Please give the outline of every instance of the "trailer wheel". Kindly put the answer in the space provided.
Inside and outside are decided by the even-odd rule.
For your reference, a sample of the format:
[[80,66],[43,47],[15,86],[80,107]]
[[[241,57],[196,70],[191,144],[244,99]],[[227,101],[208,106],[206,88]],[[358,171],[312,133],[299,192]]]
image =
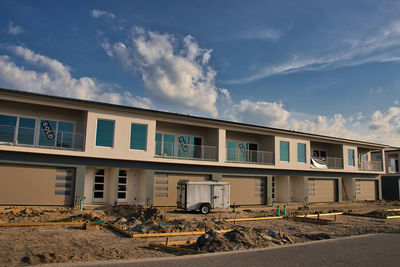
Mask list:
[[200,212],[203,214],[207,214],[209,213],[211,208],[209,204],[201,204],[200,208]]

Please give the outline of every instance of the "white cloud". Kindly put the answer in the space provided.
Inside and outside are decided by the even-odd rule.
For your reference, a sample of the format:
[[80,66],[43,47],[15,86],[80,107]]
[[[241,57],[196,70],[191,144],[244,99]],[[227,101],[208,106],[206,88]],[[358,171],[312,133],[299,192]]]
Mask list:
[[[400,19],[390,23],[378,31],[366,36],[356,39],[340,40],[336,43],[334,43],[324,52],[324,56],[308,56],[296,55],[290,60],[284,63],[278,65],[268,66],[258,69],[254,73],[242,78],[224,81],[227,83],[237,84],[250,82],[275,75],[280,75],[304,71],[313,71],[326,70],[352,66],[373,62],[391,62],[400,61]],[[342,44],[347,44],[344,48]]]
[[137,26],[133,31],[129,42],[117,42],[111,45],[106,39],[102,44],[107,54],[112,58],[116,58],[124,68],[135,73],[140,73],[144,84],[144,89],[152,98],[157,100],[161,104],[172,106],[181,111],[191,113],[198,113],[216,117],[217,113],[216,103],[218,94],[218,90],[215,85],[215,79],[216,73],[214,69],[208,65],[212,50],[200,48],[197,42],[192,36],[188,35],[183,38],[176,38],[172,35],[167,33],[162,34],[157,32],[149,31]]
[[9,56],[5,55],[0,56],[0,80],[1,86],[11,88],[46,94],[90,100],[148,108],[152,106],[150,99],[138,97],[134,97],[131,93],[127,91],[120,93],[113,90],[111,85],[100,82],[93,78],[88,77],[74,78],[71,74],[70,68],[57,60],[38,54],[27,48],[19,46],[9,47],[13,53],[24,60],[24,63],[32,65],[44,71],[33,70],[29,70],[24,66],[18,66]]
[[263,29],[244,31],[242,32],[237,35],[236,38],[243,39],[255,39],[264,40],[275,41],[281,38],[281,34],[282,36],[281,32],[275,29],[269,28],[265,28]]
[[105,16],[103,17],[108,17],[112,19],[116,18],[115,17],[115,15],[113,13],[105,11],[94,9],[90,11],[90,13],[92,17],[97,18],[101,17]]
[[12,23],[14,22],[9,22],[8,31],[11,34],[16,35],[20,34],[24,32],[23,28],[21,26],[17,26]]

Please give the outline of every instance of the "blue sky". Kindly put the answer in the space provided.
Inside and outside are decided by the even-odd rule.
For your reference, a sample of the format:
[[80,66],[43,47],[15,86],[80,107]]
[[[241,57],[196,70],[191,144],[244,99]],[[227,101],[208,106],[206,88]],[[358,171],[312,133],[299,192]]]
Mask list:
[[328,135],[365,140],[400,146],[400,2],[394,1],[246,1],[94,1],[4,1],[0,1],[0,87],[164,110]]

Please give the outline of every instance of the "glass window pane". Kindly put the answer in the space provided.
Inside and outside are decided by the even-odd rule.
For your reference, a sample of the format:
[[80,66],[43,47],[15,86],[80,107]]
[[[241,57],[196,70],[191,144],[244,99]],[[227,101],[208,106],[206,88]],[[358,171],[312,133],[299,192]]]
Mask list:
[[131,124],[131,134],[130,147],[131,149],[146,150],[147,132],[147,125],[135,124]]
[[164,146],[163,153],[167,155],[165,156],[174,156],[175,144],[175,135],[165,134],[164,135]]
[[94,192],[94,198],[103,198],[103,192]]
[[5,115],[0,115],[0,142],[13,142],[14,140],[15,129],[17,118],[18,117]]
[[126,191],[126,185],[118,185],[118,191]]
[[127,170],[119,170],[119,176],[127,176]]
[[348,164],[351,166],[355,166],[354,155],[354,151],[353,149],[349,149],[348,152]]
[[104,183],[104,177],[102,176],[95,176],[95,183]]
[[121,184],[126,184],[127,182],[127,178],[121,178],[121,176],[118,180],[118,183]]
[[189,136],[180,136],[178,137],[177,137],[178,155],[178,157],[182,157],[186,158],[188,157],[189,145]]
[[100,190],[100,191],[104,190],[104,184],[96,184],[93,186],[95,186],[94,190]]
[[101,169],[97,170],[95,174],[98,175],[104,175],[105,171],[104,173],[104,169]]
[[118,192],[118,198],[121,199],[125,199],[126,197],[126,193],[124,192]]
[[284,141],[280,141],[280,161],[285,161],[289,162],[289,143]]
[[239,142],[238,147],[238,149],[239,161],[244,162],[248,161],[247,158],[247,143],[243,142]]
[[56,125],[56,121],[42,120],[40,122],[39,146],[55,146],[55,135]]
[[236,161],[236,142],[234,141],[227,141],[227,160],[230,161]]
[[156,143],[156,155],[161,155],[162,151],[161,153],[162,149],[162,134],[160,133],[156,133],[155,139]]
[[98,119],[97,123],[96,142],[96,146],[113,147],[114,133],[114,122],[115,121]]
[[302,162],[305,163],[306,161],[306,144],[298,144],[298,162]]
[[60,121],[58,122],[57,139],[57,147],[68,148],[72,148],[73,138],[74,124],[70,122],[66,122]]
[[36,119],[28,118],[22,118],[22,116],[19,120],[18,135],[18,143],[21,144],[25,144],[32,145],[34,144],[35,128],[36,123]]

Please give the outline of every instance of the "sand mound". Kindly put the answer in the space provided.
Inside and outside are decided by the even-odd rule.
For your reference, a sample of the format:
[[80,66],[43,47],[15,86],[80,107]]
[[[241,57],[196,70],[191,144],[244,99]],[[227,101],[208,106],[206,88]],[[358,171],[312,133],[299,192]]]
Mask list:
[[210,252],[224,251],[242,249],[273,246],[272,238],[268,236],[266,232],[265,233],[261,230],[252,228],[238,227],[238,228],[226,233],[223,235],[215,231],[210,231],[200,236],[195,244],[191,245],[191,248],[203,251]]

